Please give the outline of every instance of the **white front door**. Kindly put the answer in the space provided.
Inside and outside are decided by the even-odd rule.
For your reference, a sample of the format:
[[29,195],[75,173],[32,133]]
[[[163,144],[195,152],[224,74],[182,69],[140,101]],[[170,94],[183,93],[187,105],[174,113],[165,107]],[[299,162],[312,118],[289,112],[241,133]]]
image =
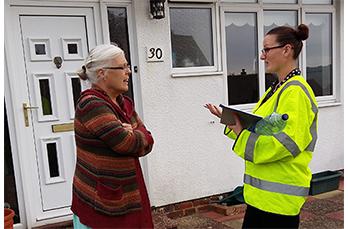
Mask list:
[[71,196],[72,180],[75,163],[75,147],[73,127],[74,107],[81,91],[88,86],[79,81],[76,71],[81,67],[91,45],[88,35],[85,16],[51,16],[30,15],[20,16],[21,34],[25,60],[27,81],[30,105],[27,104],[28,121],[26,125],[33,125],[36,156],[38,170],[42,210],[47,211],[67,207],[71,205]]

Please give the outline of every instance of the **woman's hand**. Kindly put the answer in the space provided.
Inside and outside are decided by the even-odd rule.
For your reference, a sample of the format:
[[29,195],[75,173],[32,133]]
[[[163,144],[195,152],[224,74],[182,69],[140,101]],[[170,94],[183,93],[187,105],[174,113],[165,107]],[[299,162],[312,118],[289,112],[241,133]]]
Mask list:
[[221,118],[222,112],[222,110],[213,104],[207,103],[209,104],[205,104],[204,107],[208,109],[209,109],[209,110],[211,113],[219,118]]
[[[228,125],[227,124],[228,128],[232,129],[235,134],[239,135],[243,128],[241,124],[240,120],[237,114],[233,113],[232,114],[236,122],[234,125]],[[222,110],[213,104],[208,103],[203,106],[208,109],[211,113],[219,118],[221,118],[222,112]]]
[[235,120],[235,124],[233,125],[227,125],[228,128],[232,129],[235,134],[238,135],[240,134],[243,129],[243,128],[240,121],[239,117],[236,113],[232,113],[234,120]]

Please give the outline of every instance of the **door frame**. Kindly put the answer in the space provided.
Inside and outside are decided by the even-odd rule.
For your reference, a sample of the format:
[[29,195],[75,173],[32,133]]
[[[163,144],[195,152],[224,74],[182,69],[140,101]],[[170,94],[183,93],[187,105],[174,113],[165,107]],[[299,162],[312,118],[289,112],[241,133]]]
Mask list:
[[[72,15],[85,16],[86,19],[89,49],[96,45],[102,43],[102,39],[100,15],[100,8],[98,3],[74,3],[64,2],[56,3],[43,1],[31,2],[29,3],[31,7],[24,7],[25,1],[14,1],[6,0],[5,5],[5,32],[4,36],[5,48],[5,67],[6,71],[5,84],[5,99],[9,116],[9,127],[14,167],[16,178],[17,193],[21,217],[21,223],[14,226],[17,228],[29,228],[72,219],[72,214],[69,208],[48,211],[44,212],[40,204],[41,200],[38,167],[33,132],[32,122],[29,127],[25,127],[22,106],[23,102],[29,103],[29,96],[26,73],[25,58],[22,44],[21,31],[19,19],[20,15],[60,15],[65,16]],[[15,76],[23,76],[23,80],[15,79]]]
[[11,149],[13,165],[15,178],[15,182],[17,195],[18,207],[20,218],[20,222],[14,226],[16,228],[25,228],[26,222],[26,215],[24,207],[23,188],[23,180],[19,169],[18,146],[16,136],[14,114],[12,100],[10,90],[8,90],[9,80],[9,74],[7,62],[6,54],[5,52],[4,65],[4,86],[5,84],[4,91],[4,96],[6,107],[9,131],[9,135],[11,144]]

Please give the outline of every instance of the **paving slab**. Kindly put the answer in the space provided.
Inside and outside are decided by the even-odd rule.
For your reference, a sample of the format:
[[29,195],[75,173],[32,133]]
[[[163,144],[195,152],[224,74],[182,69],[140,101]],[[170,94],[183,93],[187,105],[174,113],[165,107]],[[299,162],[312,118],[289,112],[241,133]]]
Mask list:
[[229,227],[234,229],[238,229],[242,228],[243,220],[244,219],[240,219],[236,220],[223,222],[223,224],[229,226]]
[[188,216],[180,218],[176,220],[178,229],[231,229],[231,227],[227,226],[209,218],[207,218],[199,214],[195,214],[195,215]]
[[333,197],[342,196],[343,196],[343,192],[339,190],[335,190],[333,191],[332,191],[320,194],[313,196],[315,199],[329,199]]

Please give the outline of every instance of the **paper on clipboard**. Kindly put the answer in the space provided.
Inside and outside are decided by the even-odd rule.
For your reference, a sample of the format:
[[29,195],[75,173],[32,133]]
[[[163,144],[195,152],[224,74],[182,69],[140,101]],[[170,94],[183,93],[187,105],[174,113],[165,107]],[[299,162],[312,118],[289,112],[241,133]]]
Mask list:
[[257,123],[258,121],[262,119],[262,117],[257,115],[240,110],[233,107],[221,104],[219,105],[222,109],[222,113],[220,122],[227,125],[233,125],[235,124],[235,120],[233,117],[232,113],[236,113],[238,116],[240,120],[243,127],[244,128],[248,128],[253,125]]

